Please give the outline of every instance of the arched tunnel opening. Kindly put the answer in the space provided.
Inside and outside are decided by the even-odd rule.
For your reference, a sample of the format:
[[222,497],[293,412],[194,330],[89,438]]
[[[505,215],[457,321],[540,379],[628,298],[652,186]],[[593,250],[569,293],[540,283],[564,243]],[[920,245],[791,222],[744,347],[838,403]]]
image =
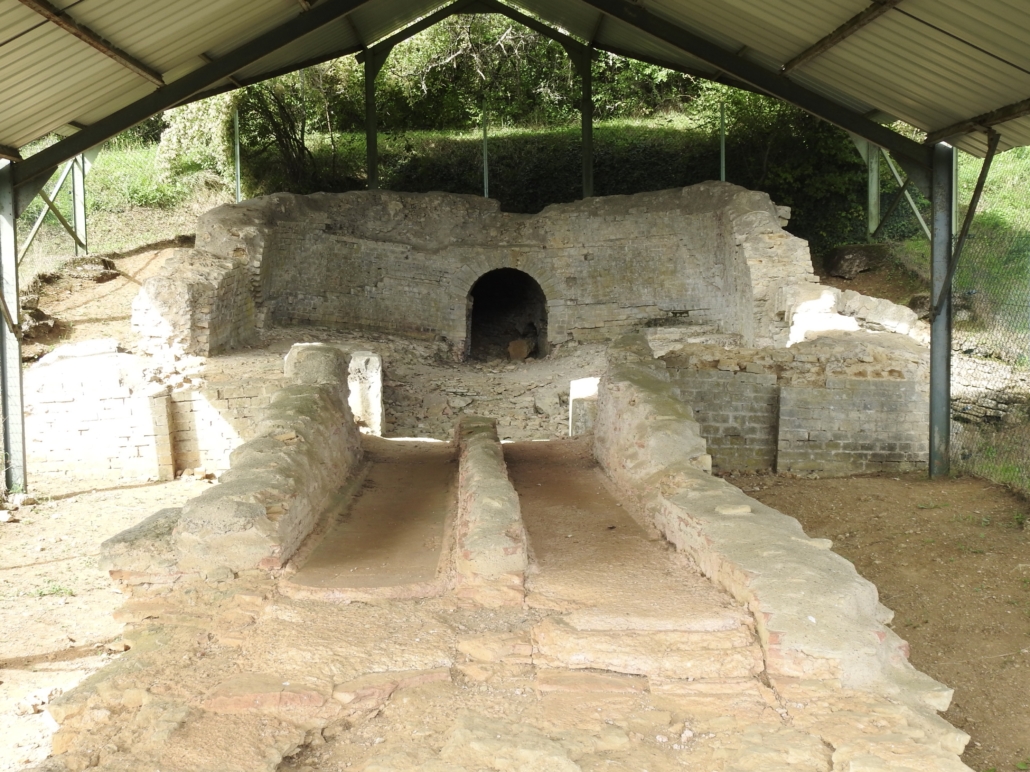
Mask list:
[[475,283],[469,292],[467,317],[469,358],[479,360],[536,357],[543,357],[548,353],[547,336],[547,307],[545,294],[537,281],[525,272],[510,268],[501,268],[484,273]]

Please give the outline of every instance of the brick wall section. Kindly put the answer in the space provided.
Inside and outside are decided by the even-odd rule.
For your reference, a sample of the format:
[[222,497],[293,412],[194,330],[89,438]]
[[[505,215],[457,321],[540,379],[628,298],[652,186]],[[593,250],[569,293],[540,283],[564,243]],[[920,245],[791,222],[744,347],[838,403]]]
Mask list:
[[691,370],[675,378],[675,389],[681,399],[693,408],[695,420],[700,424],[702,434],[707,440],[708,452],[713,456],[713,468],[719,471],[747,470],[754,471],[775,468],[777,451],[780,391],[775,374],[760,374],[714,370]]
[[115,340],[99,340],[59,348],[28,369],[25,374],[27,455],[30,468],[35,472],[63,474],[72,477],[114,476],[126,479],[169,479],[169,461],[167,389],[142,380],[142,362],[137,356],[118,352]]
[[692,407],[717,471],[770,471],[840,475],[879,471],[900,471],[924,468],[928,461],[928,358],[926,349],[907,336],[890,333],[860,333],[831,334],[784,349],[728,348],[716,345],[685,345],[663,357],[676,395]]
[[197,249],[248,267],[258,324],[349,326],[444,338],[460,354],[467,336],[467,298],[472,285],[486,272],[504,267],[522,270],[539,282],[547,298],[549,342],[609,340],[646,321],[676,317],[714,325],[723,332],[740,334],[746,343],[781,336],[783,324],[772,311],[771,292],[786,282],[815,283],[806,243],[782,230],[776,208],[766,195],[725,183],[709,182],[682,189],[594,199],[549,207],[537,215],[501,213],[495,200],[445,194],[409,194],[380,191],[302,196],[280,194],[211,210],[198,222]]
[[783,386],[780,397],[780,423],[776,468],[778,472],[841,474],[868,472],[900,472],[926,468],[929,450],[927,423],[929,404],[927,390],[913,382],[864,380],[849,378],[828,378],[824,388]]
[[254,300],[251,289],[251,276],[247,267],[231,259],[223,258],[194,249],[168,249],[158,253],[154,259],[163,261],[160,272],[146,280],[132,305],[132,326],[138,337],[141,350],[154,355],[186,355],[209,356],[228,351],[256,341],[257,332]]
[[250,381],[237,383],[210,385],[198,390],[184,390],[173,392],[170,397],[172,422],[172,444],[178,472],[188,469],[202,469],[207,472],[220,473],[229,468],[229,454],[243,442],[252,438],[258,417],[262,409],[268,406],[274,393],[282,385],[277,382]]

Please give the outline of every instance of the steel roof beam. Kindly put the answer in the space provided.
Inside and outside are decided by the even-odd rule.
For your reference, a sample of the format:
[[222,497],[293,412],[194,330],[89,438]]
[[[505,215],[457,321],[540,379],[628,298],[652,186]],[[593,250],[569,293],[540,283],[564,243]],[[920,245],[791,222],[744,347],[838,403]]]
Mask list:
[[781,73],[786,74],[826,52],[899,4],[903,0],[875,0],[872,5],[850,19],[806,50],[789,61],[781,67]]
[[21,161],[22,157],[17,149],[6,145],[0,145],[0,159],[12,161]]
[[230,91],[252,85],[329,61],[351,55],[360,53],[365,48],[356,46],[351,46],[341,49],[266,72],[251,78],[232,78],[230,83],[195,93],[174,106],[178,107]]
[[19,0],[22,4],[39,14],[54,24],[141,77],[160,87],[165,85],[162,75],[158,72],[112,44],[88,27],[77,22],[64,11],[56,7],[46,0]]
[[659,66],[672,71],[726,85],[745,91],[762,93],[752,85],[728,76],[724,72],[709,73],[673,62],[664,59],[633,53],[621,48],[600,43],[596,43],[592,46],[600,51],[604,51],[621,57]]
[[929,145],[948,140],[954,137],[978,131],[985,131],[989,128],[1005,122],[1030,115],[1030,99],[1026,99],[983,114],[928,133],[925,143]]
[[230,76],[275,51],[330,23],[366,4],[369,0],[326,0],[318,5],[235,49],[218,59],[161,88],[15,165],[12,170],[17,188],[18,209],[22,212],[56,166],[155,114],[185,101],[195,94]]
[[904,160],[907,172],[917,168],[923,172],[923,179],[912,180],[928,189],[928,173],[932,166],[933,152],[931,148],[909,139],[785,77],[743,58],[692,32],[650,12],[638,4],[624,0],[581,0],[586,4],[604,12],[610,16],[713,66],[731,76],[746,82],[768,95],[781,99],[890,151],[899,161]]

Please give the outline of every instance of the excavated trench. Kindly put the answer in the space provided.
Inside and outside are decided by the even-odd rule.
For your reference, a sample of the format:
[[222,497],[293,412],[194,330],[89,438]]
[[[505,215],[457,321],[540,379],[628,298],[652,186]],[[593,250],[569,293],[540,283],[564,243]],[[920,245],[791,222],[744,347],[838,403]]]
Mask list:
[[300,569],[290,577],[289,587],[295,595],[330,597],[348,591],[391,594],[390,587],[402,594],[429,594],[445,566],[441,565],[447,517],[454,511],[456,463],[454,448],[449,443],[389,441],[364,434],[362,440],[369,466],[358,490],[340,509],[317,544],[300,561]]

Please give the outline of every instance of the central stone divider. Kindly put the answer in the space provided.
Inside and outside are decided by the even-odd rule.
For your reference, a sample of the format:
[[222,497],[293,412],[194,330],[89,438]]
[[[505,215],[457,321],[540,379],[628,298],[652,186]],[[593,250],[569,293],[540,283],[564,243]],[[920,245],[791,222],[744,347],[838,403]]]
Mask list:
[[523,605],[525,576],[529,563],[528,540],[522,520],[519,498],[509,478],[494,419],[466,415],[458,422],[456,435],[459,457],[458,501],[455,547],[456,594],[488,607]]

